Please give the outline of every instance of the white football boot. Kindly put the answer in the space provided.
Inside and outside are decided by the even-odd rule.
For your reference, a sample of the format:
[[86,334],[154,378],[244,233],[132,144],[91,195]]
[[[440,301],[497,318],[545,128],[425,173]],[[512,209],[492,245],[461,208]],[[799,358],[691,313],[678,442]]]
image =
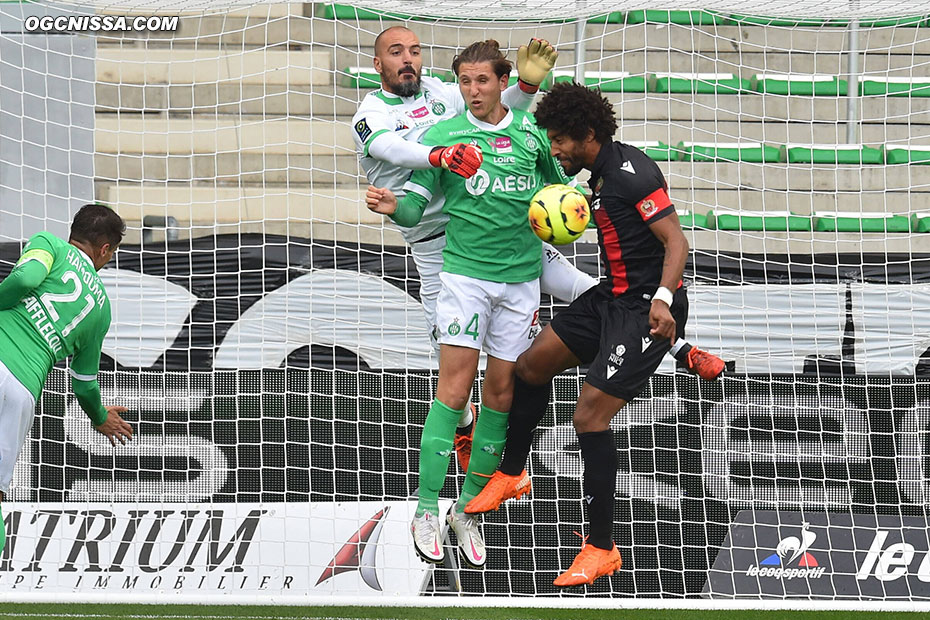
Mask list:
[[415,550],[421,559],[429,563],[439,564],[445,559],[441,535],[441,529],[438,519],[429,512],[424,512],[421,516],[413,518],[411,525],[411,530]]
[[447,515],[446,520],[457,536],[459,553],[465,563],[474,568],[482,568],[486,561],[486,553],[485,544],[481,533],[478,515],[473,515],[457,512],[454,505]]

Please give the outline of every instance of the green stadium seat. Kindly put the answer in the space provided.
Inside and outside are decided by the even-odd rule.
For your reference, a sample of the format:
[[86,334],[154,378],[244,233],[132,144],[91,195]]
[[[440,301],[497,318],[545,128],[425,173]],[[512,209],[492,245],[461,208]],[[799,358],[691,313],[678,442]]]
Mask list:
[[653,160],[661,162],[676,161],[679,159],[678,150],[671,146],[660,141],[648,141],[646,142],[626,142],[627,144],[637,147]]
[[684,25],[688,26],[697,25],[723,25],[729,22],[726,15],[704,10],[639,10],[626,13],[626,24],[640,24],[647,23]]
[[811,232],[813,225],[812,217],[798,215],[785,211],[733,211],[713,209],[707,213],[707,228],[715,228],[719,230],[759,232],[763,231],[778,232]]
[[859,76],[859,94],[865,96],[925,97],[930,97],[930,77],[881,77]]
[[[355,66],[348,67],[339,72],[339,85],[346,87],[364,89],[379,88],[381,84],[379,74],[371,67],[360,67]],[[432,76],[447,81],[453,81],[454,76],[451,71],[446,71],[434,69],[424,69],[422,74]],[[515,83],[516,78],[512,79]]]
[[743,79],[733,73],[657,73],[651,79],[651,91],[661,93],[712,94],[736,94],[750,91],[750,83],[748,79]]
[[858,233],[871,232],[901,232],[905,233],[910,232],[911,224],[907,216],[899,215],[890,215],[882,213],[836,212],[814,212],[815,226],[814,230],[818,232],[854,232]]
[[424,20],[424,18],[416,18],[407,14],[379,11],[355,7],[350,5],[332,4],[318,4],[316,11],[316,16],[326,19],[344,20],[382,20],[386,19],[406,21],[409,20]]
[[928,16],[924,15],[916,16],[890,17],[889,18],[871,19],[860,20],[858,24],[860,28],[903,27],[925,27],[929,25],[928,20]]
[[[645,74],[633,75],[627,72],[609,71],[586,71],[584,75],[585,86],[596,87],[605,92],[615,93],[622,92],[644,93],[648,91],[649,79]],[[574,80],[574,71],[552,71],[554,82],[570,82]]]
[[764,73],[754,75],[750,78],[751,88],[755,92],[786,95],[817,96],[834,96],[847,95],[847,81],[832,75],[799,74]]
[[709,228],[707,215],[696,213],[689,210],[681,210],[677,212],[680,224],[683,229],[707,229]]
[[800,27],[846,27],[850,20],[823,18],[798,18],[754,15],[730,14],[727,17],[729,21],[739,25],[754,25],[799,28]]
[[753,142],[729,143],[690,143],[680,142],[677,148],[683,161],[693,161],[702,162],[713,161],[763,163],[779,163],[779,147]]
[[916,145],[904,145],[884,144],[885,160],[886,164],[930,164],[930,146]]
[[881,148],[858,145],[833,145],[829,144],[817,145],[798,145],[788,144],[780,148],[780,157],[782,162],[793,163],[834,164],[853,164],[857,165],[872,164],[884,164],[884,154]]
[[910,218],[911,222],[912,232],[916,232],[923,233],[930,232],[930,211],[925,211],[923,212],[913,213]]
[[623,23],[624,19],[624,14],[621,12],[611,12],[611,13],[595,16],[587,19],[587,23],[593,23],[597,24],[608,23]]

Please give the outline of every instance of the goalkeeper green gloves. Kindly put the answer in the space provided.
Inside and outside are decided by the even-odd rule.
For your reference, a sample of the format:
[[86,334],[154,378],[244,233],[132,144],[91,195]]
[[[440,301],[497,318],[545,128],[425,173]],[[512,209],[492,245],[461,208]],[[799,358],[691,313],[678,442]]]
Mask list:
[[526,92],[536,92],[554,66],[559,54],[550,43],[543,39],[532,38],[528,45],[521,46],[518,51],[517,68],[521,88]]

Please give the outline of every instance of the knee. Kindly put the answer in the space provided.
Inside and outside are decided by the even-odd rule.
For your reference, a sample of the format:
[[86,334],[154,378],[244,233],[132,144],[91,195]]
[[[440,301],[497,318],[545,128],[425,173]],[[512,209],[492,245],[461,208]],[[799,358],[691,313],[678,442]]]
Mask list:
[[597,432],[605,429],[597,427],[595,423],[595,416],[592,415],[590,411],[576,408],[573,417],[573,425],[577,435],[578,434],[592,432]]
[[549,382],[552,378],[548,373],[537,364],[534,364],[531,356],[524,353],[519,356],[516,362],[515,372],[517,377],[526,384],[533,386],[542,386]]
[[445,405],[451,409],[458,411],[464,409],[470,399],[471,395],[470,391],[466,392],[445,386],[441,386],[437,389],[436,398]]

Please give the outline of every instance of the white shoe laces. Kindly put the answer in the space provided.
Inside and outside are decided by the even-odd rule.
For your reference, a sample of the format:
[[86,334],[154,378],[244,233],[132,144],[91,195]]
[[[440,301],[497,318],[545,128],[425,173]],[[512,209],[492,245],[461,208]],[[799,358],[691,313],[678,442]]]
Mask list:
[[414,535],[419,546],[432,550],[434,540],[438,535],[435,518],[430,513],[426,512],[419,517],[415,517]]

